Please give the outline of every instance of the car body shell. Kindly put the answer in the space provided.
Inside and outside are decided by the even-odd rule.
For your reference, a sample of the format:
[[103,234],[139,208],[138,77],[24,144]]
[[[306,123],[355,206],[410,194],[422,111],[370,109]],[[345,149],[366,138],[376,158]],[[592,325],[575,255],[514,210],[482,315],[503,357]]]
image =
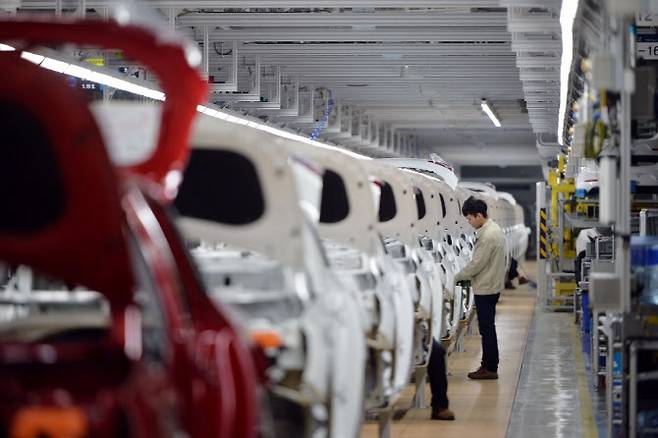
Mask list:
[[[74,418],[84,426],[73,435],[155,437],[180,432],[193,437],[227,435],[249,437],[256,434],[256,371],[246,344],[222,308],[208,310],[198,281],[172,226],[159,204],[150,197],[152,182],[133,178],[116,178],[98,129],[82,96],[53,74],[14,57],[0,56],[0,65],[9,75],[0,88],[3,99],[23,108],[21,117],[34,121],[29,131],[42,131],[38,143],[16,128],[12,141],[22,146],[39,147],[44,151],[41,163],[47,164],[40,176],[52,175],[54,184],[40,182],[15,186],[14,196],[31,199],[40,194],[63,202],[45,216],[50,219],[19,233],[5,226],[0,233],[0,258],[14,265],[25,265],[55,278],[102,294],[110,305],[107,324],[90,339],[80,339],[60,326],[46,337],[26,341],[6,339],[0,345],[0,366],[3,370],[0,425],[8,431],[26,430],[43,420],[45,410],[57,418]],[[135,290],[151,290],[151,299],[160,304],[163,326],[157,331],[161,348],[151,353],[142,341],[144,309],[135,300]],[[21,156],[22,150],[6,157],[13,160],[16,175],[29,175],[31,157]],[[19,206],[13,214],[44,215],[39,202]],[[194,415],[204,411],[212,420],[201,428]],[[43,423],[40,427],[58,427]]]
[[[276,314],[269,318],[269,328],[282,334],[285,325],[292,336],[282,338],[283,344],[272,352],[273,365],[270,374],[275,392],[305,408],[312,427],[331,437],[356,436],[360,427],[363,398],[363,366],[365,359],[365,339],[355,341],[354,334],[362,332],[359,308],[354,296],[340,283],[327,264],[314,224],[321,185],[320,177],[309,163],[299,162],[292,164],[283,145],[285,139],[245,126],[238,130],[235,123],[200,116],[195,126],[192,143],[193,151],[190,167],[195,166],[196,151],[211,151],[234,154],[249,162],[255,172],[236,179],[235,184],[257,183],[264,202],[264,209],[257,219],[235,225],[198,214],[183,201],[190,196],[206,196],[207,202],[212,206],[212,189],[205,194],[198,186],[185,187],[192,171],[188,168],[176,205],[184,216],[179,222],[187,238],[200,239],[213,245],[224,243],[249,253],[241,259],[246,266],[254,256],[274,261],[286,272],[284,290],[261,291],[270,294],[278,291],[285,296],[294,295],[300,304],[301,312],[292,319],[277,319]],[[238,300],[241,293],[213,284],[217,300]],[[248,328],[255,334],[262,329],[262,318],[251,318],[248,311],[243,313]],[[206,171],[227,172],[225,168],[208,167]],[[302,376],[296,383],[289,384],[292,375]],[[214,198],[218,208],[225,208],[220,199]],[[198,169],[206,169],[200,161]]]

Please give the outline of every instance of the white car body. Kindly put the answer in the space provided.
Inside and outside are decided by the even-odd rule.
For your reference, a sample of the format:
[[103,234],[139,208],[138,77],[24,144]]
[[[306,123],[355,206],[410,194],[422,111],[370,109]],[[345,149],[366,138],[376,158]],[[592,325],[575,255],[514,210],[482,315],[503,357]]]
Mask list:
[[[235,187],[226,188],[227,192],[238,191],[240,184],[253,184],[259,188],[264,205],[261,214],[244,223],[233,223],[210,217],[206,211],[181,211],[180,228],[188,238],[210,243],[196,252],[202,270],[215,276],[230,278],[230,283],[212,284],[214,298],[239,309],[249,330],[254,334],[266,331],[278,333],[282,346],[269,352],[274,363],[270,373],[275,392],[304,408],[307,425],[299,425],[308,435],[333,438],[358,436],[362,419],[363,391],[363,369],[365,361],[365,341],[353,334],[362,332],[362,320],[358,304],[329,268],[315,226],[321,183],[320,177],[302,163],[292,163],[283,144],[285,139],[248,127],[207,117],[197,119],[192,139],[193,151],[191,163],[195,160],[195,153],[221,153],[250,163],[257,178],[246,182],[234,177]],[[204,186],[197,187],[194,196],[203,196],[203,202],[212,205],[213,188],[204,196]],[[220,217],[224,209],[237,209],[237,205],[213,205]],[[231,172],[230,167],[204,171]],[[190,164],[182,188],[190,177]],[[273,277],[278,277],[279,281],[270,283]],[[264,276],[266,281],[258,281],[259,276]],[[217,245],[228,244],[228,249]],[[249,204],[245,198],[240,203]]]
[[446,167],[446,165],[427,160],[406,158],[386,158],[378,160],[379,162],[399,168],[413,170],[432,174],[448,185],[453,190],[457,189],[459,179],[451,168]]
[[290,142],[289,146],[292,151],[320,166],[331,179],[325,178],[327,186],[324,193],[332,194],[321,203],[330,213],[345,206],[344,216],[324,220],[321,213],[318,228],[333,268],[343,281],[350,284],[363,305],[362,313],[367,320],[365,331],[372,361],[368,363],[366,371],[369,386],[366,392],[366,408],[388,408],[395,403],[409,379],[413,339],[413,304],[403,271],[386,252],[383,241],[378,229],[376,202],[368,176],[362,161],[341,152]]
[[[419,220],[413,181],[409,174],[396,168],[372,161],[368,163],[370,175],[390,187],[391,195],[396,207],[394,216],[379,222],[379,227],[386,240],[388,251],[405,270],[413,297],[415,309],[414,352],[414,366],[425,367],[428,363],[432,340],[432,332],[438,332],[441,324],[442,296],[442,288],[439,273],[433,257],[421,244],[419,230],[424,226],[423,219]],[[430,216],[426,214],[428,221]]]
[[402,169],[422,193],[426,212],[425,216],[417,222],[416,235],[420,240],[420,249],[416,251],[416,257],[425,260],[432,256],[435,267],[426,269],[430,290],[435,290],[434,294],[442,297],[434,299],[433,323],[432,336],[437,339],[454,337],[460,320],[465,319],[472,308],[472,291],[454,285],[454,275],[458,272],[470,261],[473,245],[473,230],[461,214],[460,191],[457,177],[448,165],[420,159],[403,159],[381,159],[377,161],[386,165]]

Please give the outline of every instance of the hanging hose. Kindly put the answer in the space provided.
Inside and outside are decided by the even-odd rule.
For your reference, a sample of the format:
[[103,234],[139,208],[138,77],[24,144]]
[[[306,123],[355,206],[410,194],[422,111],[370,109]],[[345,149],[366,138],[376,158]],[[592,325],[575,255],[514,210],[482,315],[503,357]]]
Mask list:
[[313,130],[310,137],[313,140],[317,140],[323,130],[327,127],[329,120],[330,115],[333,110],[334,102],[330,90],[322,91],[324,97],[326,91],[326,100],[327,98],[325,109],[322,117]]

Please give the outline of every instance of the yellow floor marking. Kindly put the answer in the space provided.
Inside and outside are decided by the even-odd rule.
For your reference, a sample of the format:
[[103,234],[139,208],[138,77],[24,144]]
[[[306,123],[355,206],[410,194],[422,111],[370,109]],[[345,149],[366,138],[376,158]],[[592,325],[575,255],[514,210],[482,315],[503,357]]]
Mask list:
[[590,438],[598,438],[598,429],[593,414],[593,410],[589,386],[585,372],[584,360],[581,346],[581,342],[577,334],[576,329],[577,325],[573,323],[571,332],[572,341],[576,365],[576,373],[578,384],[578,390],[580,401],[581,418],[583,429],[583,437]]

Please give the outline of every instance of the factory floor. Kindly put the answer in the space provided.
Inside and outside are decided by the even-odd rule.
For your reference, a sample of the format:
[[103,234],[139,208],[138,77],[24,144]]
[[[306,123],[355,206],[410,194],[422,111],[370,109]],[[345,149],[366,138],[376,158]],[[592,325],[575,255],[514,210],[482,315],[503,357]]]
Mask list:
[[[448,394],[451,409],[456,414],[456,422],[430,421],[430,409],[409,409],[414,390],[410,385],[398,405],[402,418],[393,422],[391,438],[405,438],[485,436],[489,438],[504,437],[520,437],[597,436],[588,385],[573,321],[573,314],[546,312],[536,307],[536,290],[527,285],[504,291],[498,306],[496,321],[500,353],[499,380],[477,381],[468,379],[466,374],[480,366],[480,336],[476,333],[466,335],[464,352],[452,352],[448,360],[449,385]],[[362,438],[373,438],[378,436],[377,422],[368,422],[363,429]],[[525,262],[523,266],[530,278],[536,279],[535,263]],[[426,387],[426,401],[430,401],[429,386]]]

